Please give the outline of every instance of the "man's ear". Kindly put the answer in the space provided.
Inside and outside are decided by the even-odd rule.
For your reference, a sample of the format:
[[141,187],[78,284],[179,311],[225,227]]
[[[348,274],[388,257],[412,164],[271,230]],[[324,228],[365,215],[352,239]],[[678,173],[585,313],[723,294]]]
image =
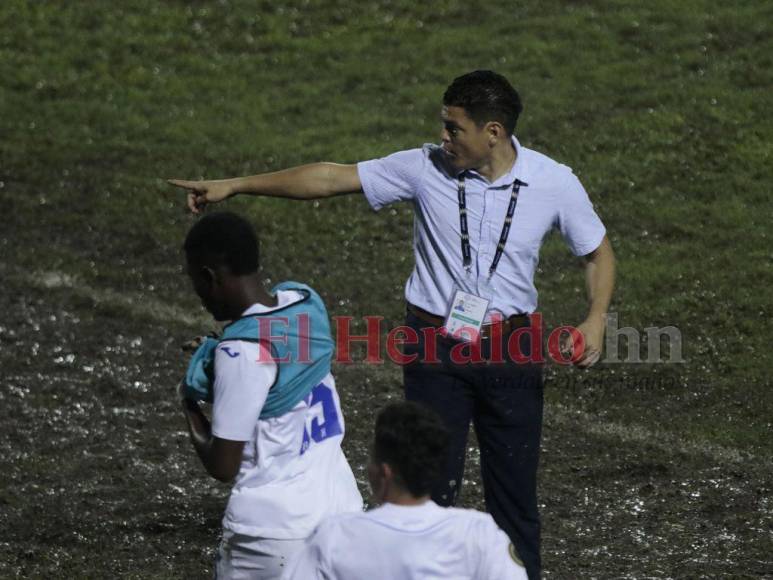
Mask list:
[[496,121],[491,121],[487,123],[486,128],[489,138],[489,145],[493,146],[500,140],[504,137],[506,133],[505,129],[502,124]]

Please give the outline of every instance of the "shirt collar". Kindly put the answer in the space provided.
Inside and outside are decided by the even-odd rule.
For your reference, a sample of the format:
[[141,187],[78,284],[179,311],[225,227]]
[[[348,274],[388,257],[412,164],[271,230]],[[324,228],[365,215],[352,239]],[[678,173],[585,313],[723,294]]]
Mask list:
[[277,304],[274,306],[270,306],[259,303],[255,303],[245,310],[241,317],[257,314],[260,314],[276,310],[298,301],[304,297],[297,297],[295,291],[289,291],[281,290],[276,293],[277,299]]
[[[525,157],[523,148],[513,134],[511,141],[516,152],[516,158],[515,162],[508,172],[500,177],[488,186],[494,188],[500,188],[511,187],[516,179],[520,180],[522,183],[527,184],[526,174],[527,170]],[[469,170],[464,172],[477,179],[486,180],[479,173],[473,170]]]
[[388,520],[415,516],[432,513],[440,509],[431,499],[421,504],[415,505],[400,505],[388,502],[384,503],[370,511],[371,514],[378,514],[384,520]]

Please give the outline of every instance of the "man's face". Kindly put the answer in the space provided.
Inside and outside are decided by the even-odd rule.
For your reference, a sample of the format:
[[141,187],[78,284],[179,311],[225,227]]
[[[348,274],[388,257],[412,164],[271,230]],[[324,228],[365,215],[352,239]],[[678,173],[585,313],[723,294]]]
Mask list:
[[443,128],[441,134],[442,146],[452,166],[459,172],[470,169],[476,169],[486,162],[491,151],[490,142],[490,135],[487,129],[488,123],[479,128],[462,107],[450,106],[443,106],[441,113]]

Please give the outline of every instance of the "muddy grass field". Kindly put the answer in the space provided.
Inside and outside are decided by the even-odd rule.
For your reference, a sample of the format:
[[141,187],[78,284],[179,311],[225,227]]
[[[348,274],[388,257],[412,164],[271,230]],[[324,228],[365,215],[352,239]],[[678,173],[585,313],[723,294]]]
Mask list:
[[[474,68],[495,68],[510,78],[523,95],[526,109],[517,129],[520,141],[575,168],[605,222],[620,264],[613,309],[621,327],[679,329],[682,363],[604,363],[585,373],[548,365],[540,488],[546,578],[773,578],[773,402],[769,320],[773,311],[769,184],[773,182],[773,69],[769,2],[720,7],[711,2],[541,2],[507,3],[422,5],[406,2],[209,2],[35,3],[12,0],[0,4],[0,199],[4,212],[0,254],[0,578],[208,578],[229,488],[208,478],[194,455],[172,394],[186,364],[179,344],[213,327],[181,274],[180,244],[193,219],[162,179],[257,173],[317,160],[352,162],[437,140],[439,96],[452,77]],[[296,278],[318,288],[333,316],[361,317],[384,315],[383,335],[403,318],[403,285],[412,267],[410,207],[396,207],[374,214],[354,196],[305,205],[266,199],[233,200],[225,207],[250,217],[261,236],[265,284]],[[373,418],[383,403],[401,398],[401,369],[394,364],[366,365],[355,348],[356,364],[334,368],[347,422],[346,452],[365,495],[364,467]],[[546,325],[578,324],[585,312],[582,272],[557,236],[543,248],[537,282]],[[477,450],[472,440],[461,505],[483,509]],[[642,339],[640,355],[644,360],[652,344]],[[677,352],[664,345],[663,362]]]
[[[2,308],[6,313],[0,333],[4,374],[2,438],[2,530],[0,573],[3,577],[64,577],[203,578],[209,575],[228,487],[208,479],[191,450],[172,392],[183,366],[178,344],[196,328],[151,305],[102,297],[80,297],[61,276],[25,277],[6,272]],[[770,574],[770,459],[720,447],[692,447],[663,436],[665,426],[658,420],[644,421],[645,433],[601,421],[597,417],[557,404],[547,406],[540,490],[544,527],[545,577],[568,578],[764,577]],[[400,395],[398,369],[381,369],[339,368],[339,382],[348,423],[346,450],[365,494],[366,446],[376,408]],[[471,447],[469,469],[461,504],[483,508],[475,447]]]

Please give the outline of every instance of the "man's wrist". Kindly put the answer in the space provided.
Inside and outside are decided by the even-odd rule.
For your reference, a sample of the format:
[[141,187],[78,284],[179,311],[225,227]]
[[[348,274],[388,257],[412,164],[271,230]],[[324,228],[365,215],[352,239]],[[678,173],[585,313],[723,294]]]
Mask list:
[[592,311],[587,315],[586,320],[587,322],[596,323],[604,323],[606,319],[606,311],[600,311],[596,312]]
[[223,200],[229,199],[238,193],[239,189],[239,183],[241,180],[241,178],[230,178],[228,179],[224,179],[219,181],[220,185],[225,188],[225,196]]

